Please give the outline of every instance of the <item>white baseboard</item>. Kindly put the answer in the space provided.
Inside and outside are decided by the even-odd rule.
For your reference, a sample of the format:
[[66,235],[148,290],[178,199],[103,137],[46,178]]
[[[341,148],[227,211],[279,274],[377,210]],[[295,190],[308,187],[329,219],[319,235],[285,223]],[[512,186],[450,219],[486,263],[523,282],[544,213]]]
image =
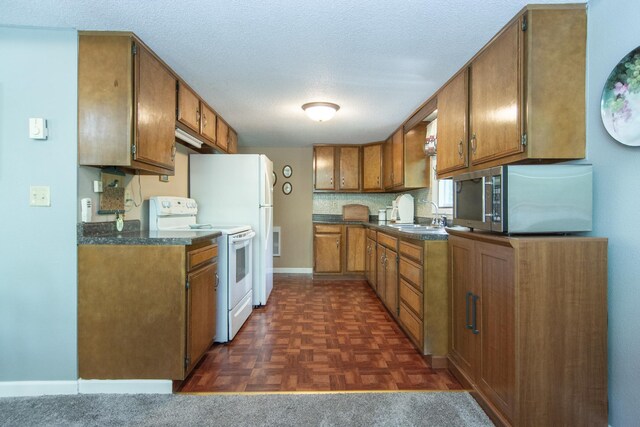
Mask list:
[[0,382],[0,397],[38,396],[45,395],[69,395],[78,393],[78,382],[74,380],[72,381],[24,381]]
[[172,394],[172,380],[90,380],[78,379],[78,392],[81,394]]
[[310,268],[274,268],[272,273],[278,273],[299,274],[312,274],[314,269]]

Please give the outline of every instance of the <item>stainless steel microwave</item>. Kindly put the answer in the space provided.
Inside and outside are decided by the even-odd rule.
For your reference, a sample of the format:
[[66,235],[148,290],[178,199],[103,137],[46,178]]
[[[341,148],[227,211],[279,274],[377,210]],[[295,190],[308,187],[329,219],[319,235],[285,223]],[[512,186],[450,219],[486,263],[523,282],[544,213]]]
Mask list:
[[454,205],[453,224],[471,228],[512,234],[543,233],[562,233],[592,231],[592,166],[584,164],[553,164],[551,165],[508,165],[462,174],[453,178],[454,184]]

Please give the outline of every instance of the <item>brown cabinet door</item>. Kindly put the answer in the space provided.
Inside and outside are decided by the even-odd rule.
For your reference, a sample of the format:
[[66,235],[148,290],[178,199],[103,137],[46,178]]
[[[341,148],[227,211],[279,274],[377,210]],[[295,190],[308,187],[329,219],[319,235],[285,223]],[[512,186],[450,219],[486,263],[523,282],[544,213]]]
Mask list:
[[466,68],[457,75],[445,86],[441,89],[437,96],[438,104],[437,153],[437,172],[440,174],[462,169],[468,166],[467,160],[468,148],[467,127],[468,73]]
[[385,303],[390,312],[395,316],[398,316],[398,257],[396,252],[387,248],[385,254]]
[[376,248],[376,258],[375,262],[376,266],[376,291],[380,299],[384,302],[385,298],[385,281],[386,277],[385,270],[385,247],[377,243]]
[[373,145],[368,145],[363,147],[363,159],[362,163],[363,177],[363,190],[368,191],[374,191],[383,190],[382,179],[382,144],[377,144]]
[[174,171],[175,153],[175,129],[176,81],[174,77],[150,52],[138,44],[137,54],[135,55],[137,110],[136,139],[135,160],[168,169]]
[[189,128],[195,132],[200,133],[200,120],[201,118],[200,103],[198,96],[181,82],[179,80],[178,85],[178,106],[177,117],[178,121],[189,127]]
[[237,134],[233,129],[229,128],[229,143],[227,151],[230,154],[236,154],[238,151],[238,145]]
[[212,343],[215,335],[215,316],[216,306],[214,305],[216,298],[216,286],[217,264],[209,264],[193,272],[188,274],[187,311],[187,364],[185,375],[193,368],[200,358]]
[[335,162],[335,148],[332,146],[316,146],[314,149],[314,190],[334,190],[335,188],[334,184]]
[[320,234],[316,233],[314,236],[314,273],[342,273],[342,256],[341,252],[342,242],[341,243],[342,234],[336,234],[332,233],[324,234]]
[[521,152],[523,148],[521,141],[521,69],[520,41],[521,33],[520,24],[516,21],[509,27],[472,61],[470,69],[470,138],[471,164],[477,164]]
[[229,130],[228,126],[222,119],[218,118],[216,128],[217,128],[216,135],[216,145],[222,150],[226,151],[228,146],[228,134]]
[[361,226],[345,226],[346,234],[346,271],[349,273],[361,273],[365,272],[365,266],[366,254],[365,250],[366,232],[365,228]]
[[[474,298],[479,296],[475,283],[475,273],[474,268],[475,262],[473,241],[449,235],[449,245],[451,264],[452,303],[452,325],[451,356],[460,368],[464,370],[471,380],[475,380],[475,373],[479,363],[479,340],[477,334],[473,334],[474,318],[475,314],[476,326],[479,319],[478,304],[475,311],[473,310]],[[474,303],[479,304],[476,298]]]
[[200,122],[201,126],[200,133],[208,140],[214,144],[216,143],[216,132],[217,128],[216,126],[217,118],[215,114],[209,107],[204,104],[201,104],[201,118]]
[[339,165],[340,169],[339,188],[341,190],[360,190],[360,147],[356,146],[351,147],[339,147]]
[[376,291],[376,274],[377,270],[376,255],[376,243],[374,240],[367,238],[367,245],[366,264],[367,280],[370,286]]
[[404,183],[404,136],[403,129],[401,128],[393,134],[392,141],[392,174],[393,172],[392,181],[392,187],[402,186]]
[[393,185],[393,138],[390,138],[386,140],[383,146],[383,159],[384,189],[390,189]]
[[515,399],[515,274],[513,249],[509,247],[475,242],[475,276],[479,283],[480,297],[476,302],[476,307],[479,325],[478,327],[481,345],[481,363],[479,371],[478,384],[489,399],[512,421]]

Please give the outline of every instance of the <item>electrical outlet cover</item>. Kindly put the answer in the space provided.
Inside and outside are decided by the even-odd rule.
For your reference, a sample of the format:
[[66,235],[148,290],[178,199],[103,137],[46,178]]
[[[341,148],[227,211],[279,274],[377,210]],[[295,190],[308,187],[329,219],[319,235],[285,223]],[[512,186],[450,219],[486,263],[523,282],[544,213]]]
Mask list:
[[30,186],[30,206],[44,207],[48,207],[51,205],[50,200],[50,186]]

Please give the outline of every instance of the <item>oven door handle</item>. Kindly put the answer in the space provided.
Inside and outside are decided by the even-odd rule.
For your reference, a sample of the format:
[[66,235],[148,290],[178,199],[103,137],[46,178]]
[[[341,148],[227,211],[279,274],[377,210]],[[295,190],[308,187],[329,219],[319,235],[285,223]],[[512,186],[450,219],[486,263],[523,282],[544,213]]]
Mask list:
[[256,232],[252,230],[252,231],[247,232],[240,235],[236,237],[237,236],[231,236],[230,238],[230,242],[234,244],[236,244],[249,240],[253,239],[254,236],[255,238]]

